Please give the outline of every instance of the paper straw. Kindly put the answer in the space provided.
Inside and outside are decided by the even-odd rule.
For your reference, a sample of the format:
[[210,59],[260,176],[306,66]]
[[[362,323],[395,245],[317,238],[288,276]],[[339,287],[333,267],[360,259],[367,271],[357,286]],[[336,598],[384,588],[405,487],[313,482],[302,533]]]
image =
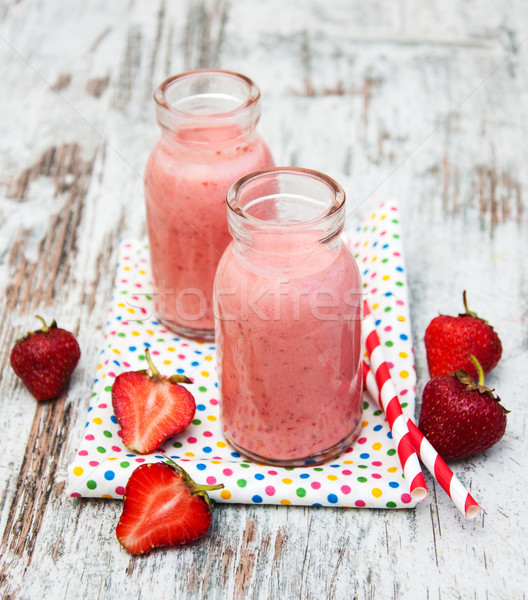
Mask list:
[[406,418],[403,414],[397,393],[391,377],[388,365],[384,358],[380,342],[368,304],[364,300],[364,318],[362,324],[362,331],[364,342],[379,391],[379,403],[385,414],[391,430],[405,478],[409,483],[411,497],[419,502],[427,496],[428,491],[420,465],[419,460],[411,440]]
[[[412,443],[424,465],[452,500],[456,506],[467,519],[474,519],[480,514],[481,508],[464,487],[435,449],[411,419],[407,417],[407,423]],[[379,393],[375,378],[369,366],[363,361],[363,375],[365,387],[373,399],[379,403]]]

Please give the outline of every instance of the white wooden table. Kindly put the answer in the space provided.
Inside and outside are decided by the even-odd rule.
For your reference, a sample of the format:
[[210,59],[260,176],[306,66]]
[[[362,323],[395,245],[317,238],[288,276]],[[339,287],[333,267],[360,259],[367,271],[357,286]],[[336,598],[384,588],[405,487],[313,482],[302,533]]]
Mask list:
[[[0,594],[6,598],[198,598],[517,599],[526,598],[528,585],[527,498],[528,277],[524,259],[528,246],[528,7],[523,0],[498,1],[338,0],[126,1],[0,0],[0,275],[1,442],[0,479],[2,550],[0,561]],[[489,379],[511,412],[504,441],[487,453],[455,464],[454,469],[486,511],[477,521],[466,521],[429,476],[430,497],[412,511],[217,505],[210,534],[188,547],[158,551],[139,559],[120,548],[113,532],[122,507],[118,501],[70,499],[64,492],[66,470],[81,440],[115,269],[118,238],[146,235],[142,174],[149,150],[158,135],[153,112],[152,90],[168,75],[198,67],[217,67],[244,72],[260,85],[263,97],[261,128],[279,164],[316,168],[338,179],[347,189],[350,213],[365,214],[378,202],[393,196],[401,201],[420,393],[428,378],[422,335],[430,319],[440,312],[455,314],[461,309],[461,291],[467,288],[472,307],[495,325],[504,342],[503,360]],[[9,368],[9,351],[15,339],[34,326],[37,312],[77,334],[83,354],[68,390],[57,402],[37,405]]]

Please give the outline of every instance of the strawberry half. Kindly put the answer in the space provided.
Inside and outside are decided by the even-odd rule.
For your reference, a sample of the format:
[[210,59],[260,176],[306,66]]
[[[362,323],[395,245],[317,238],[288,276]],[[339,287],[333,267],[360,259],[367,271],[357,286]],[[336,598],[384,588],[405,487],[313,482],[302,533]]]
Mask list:
[[28,333],[14,344],[10,357],[10,363],[17,376],[21,378],[29,391],[39,402],[56,398],[65,387],[80,358],[81,353],[79,345],[75,338],[70,332],[58,327],[55,319],[48,327],[42,317],[36,316],[43,323],[42,329]]
[[144,554],[155,548],[186,544],[203,536],[208,530],[211,520],[211,501],[206,492],[223,488],[222,484],[210,486],[196,484],[180,466],[167,458],[167,462],[151,463],[142,465],[135,469],[130,477],[125,490],[123,510],[115,532],[118,540],[131,554]]
[[491,371],[498,363],[502,354],[502,345],[499,337],[492,327],[484,320],[468,309],[466,294],[464,290],[463,299],[466,312],[460,314],[456,317],[445,315],[440,315],[432,320],[426,330],[424,339],[429,370],[431,377],[449,374],[462,369],[474,378],[478,378],[478,372],[468,356],[473,354],[480,363],[485,374]]
[[196,408],[194,397],[181,383],[192,383],[185,376],[175,375],[166,379],[160,375],[153,363],[147,347],[145,356],[152,375],[147,370],[124,372],[116,378],[112,387],[112,402],[115,415],[120,425],[123,444],[130,449],[143,454],[159,449],[165,440],[186,429],[194,417]]
[[419,424],[419,428],[445,461],[467,457],[491,448],[503,437],[506,427],[506,415],[508,411],[500,404],[500,399],[494,395],[492,390],[484,386],[484,373],[477,359],[472,357],[476,369],[479,373],[479,380],[477,384],[465,371],[458,371],[454,374],[434,377],[427,383],[423,391]]

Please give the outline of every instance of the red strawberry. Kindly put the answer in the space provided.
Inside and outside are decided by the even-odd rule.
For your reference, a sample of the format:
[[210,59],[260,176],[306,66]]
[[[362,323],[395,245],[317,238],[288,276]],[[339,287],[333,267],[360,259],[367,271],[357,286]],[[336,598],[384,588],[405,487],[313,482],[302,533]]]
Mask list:
[[196,484],[181,467],[167,459],[167,462],[151,463],[142,465],[135,469],[130,477],[125,490],[123,511],[116,529],[117,540],[132,554],[144,554],[154,548],[186,544],[203,536],[208,530],[211,520],[210,506],[211,502],[206,492],[223,488],[222,484],[210,486]]
[[478,317],[475,313],[468,310],[466,295],[464,290],[463,299],[466,312],[458,315],[457,317],[441,315],[433,319],[427,328],[425,334],[425,344],[428,364],[431,377],[450,374],[458,370],[463,369],[475,379],[478,378],[478,372],[469,358],[470,354],[474,355],[480,363],[485,373],[491,371],[500,360],[502,352],[502,344],[497,334],[488,322]]
[[475,368],[479,371],[479,380],[476,384],[465,371],[458,371],[453,375],[443,375],[432,378],[423,390],[419,428],[440,454],[444,460],[453,460],[469,456],[483,451],[493,446],[503,437],[506,426],[506,411],[500,403],[500,399],[492,394],[492,390],[484,386],[484,373],[478,361],[473,356]]
[[165,440],[186,429],[193,419],[196,410],[194,398],[190,392],[178,383],[192,383],[185,376],[176,375],[165,380],[154,366],[147,347],[145,354],[152,376],[145,370],[121,373],[115,380],[112,387],[112,402],[115,415],[121,426],[122,441],[129,449],[145,454],[158,449]]
[[64,329],[58,328],[55,319],[48,327],[42,317],[37,316],[44,326],[39,330],[28,333],[16,342],[11,352],[10,361],[12,367],[17,376],[21,378],[29,391],[38,401],[53,399],[57,397],[66,385],[79,360],[81,353],[79,345],[73,335]]

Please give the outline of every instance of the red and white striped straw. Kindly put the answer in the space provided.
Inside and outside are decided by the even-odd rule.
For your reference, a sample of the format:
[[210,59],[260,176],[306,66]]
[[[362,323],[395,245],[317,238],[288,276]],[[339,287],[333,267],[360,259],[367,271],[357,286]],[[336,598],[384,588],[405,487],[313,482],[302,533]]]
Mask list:
[[[474,519],[480,514],[481,508],[464,487],[460,481],[444,461],[432,445],[409,417],[407,423],[413,445],[425,466],[467,519]],[[365,387],[373,399],[379,403],[379,393],[375,378],[369,366],[363,361],[363,375]]]
[[384,412],[390,427],[395,442],[405,478],[409,483],[411,497],[420,502],[426,497],[428,492],[425,480],[420,465],[419,460],[411,440],[406,418],[403,414],[399,400],[390,372],[388,365],[384,358],[382,348],[368,304],[364,300],[364,318],[362,324],[362,333],[365,346],[380,394],[379,395],[379,403]]

